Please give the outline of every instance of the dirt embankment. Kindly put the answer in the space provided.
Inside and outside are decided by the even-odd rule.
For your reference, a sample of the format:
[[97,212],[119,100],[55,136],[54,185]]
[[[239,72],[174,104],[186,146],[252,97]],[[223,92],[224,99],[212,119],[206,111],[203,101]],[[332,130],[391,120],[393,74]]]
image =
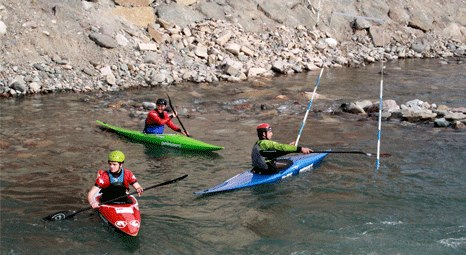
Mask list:
[[261,0],[180,0],[176,1],[128,0],[29,0],[25,1],[3,1],[0,5],[0,35],[1,39],[0,76],[0,95],[13,96],[69,90],[80,92],[100,90],[105,91],[119,90],[136,86],[157,86],[174,84],[185,81],[200,82],[215,82],[220,80],[237,81],[272,75],[294,73],[326,67],[362,66],[376,61],[403,58],[444,58],[444,64],[456,57],[455,61],[462,61],[466,51],[466,0],[449,1],[411,0],[381,1]]

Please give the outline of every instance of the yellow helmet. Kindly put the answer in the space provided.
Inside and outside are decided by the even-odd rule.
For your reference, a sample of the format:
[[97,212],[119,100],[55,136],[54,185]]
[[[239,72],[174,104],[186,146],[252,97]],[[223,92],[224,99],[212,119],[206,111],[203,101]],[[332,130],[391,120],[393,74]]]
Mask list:
[[115,162],[123,163],[125,161],[125,157],[124,153],[118,150],[117,150],[110,152],[108,156],[108,161]]

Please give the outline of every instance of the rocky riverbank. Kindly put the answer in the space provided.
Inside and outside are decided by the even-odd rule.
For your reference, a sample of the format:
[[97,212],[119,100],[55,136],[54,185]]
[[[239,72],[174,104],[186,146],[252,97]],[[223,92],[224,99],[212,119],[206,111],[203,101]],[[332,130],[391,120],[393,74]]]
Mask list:
[[[323,67],[334,68],[349,66],[362,66],[383,60],[387,61],[402,58],[440,58],[439,64],[461,61],[466,56],[465,7],[461,8],[461,1],[445,2],[444,13],[436,13],[436,2],[416,10],[420,1],[411,1],[402,8],[392,2],[374,4],[364,3],[352,3],[344,8],[330,8],[327,0],[325,7],[319,7],[321,1],[287,1],[169,1],[131,0],[57,1],[34,0],[23,2],[7,2],[0,6],[0,32],[2,39],[2,55],[0,65],[0,94],[5,97],[62,91],[86,92],[91,91],[115,91],[132,87],[165,86],[183,82],[208,83],[220,81],[237,81],[254,79],[260,77],[303,72]],[[432,11],[428,20],[416,11]],[[381,18],[371,18],[365,13],[370,13]],[[458,14],[450,14],[456,8]]]
[[[400,105],[399,106],[395,100],[384,100],[382,104],[382,120],[388,121],[392,119],[412,123],[422,123],[430,125],[434,127],[451,127],[455,129],[466,129],[466,107],[453,108],[443,105],[430,104],[430,103],[415,99]],[[361,116],[374,117],[378,117],[380,107],[379,102],[373,102],[369,100],[362,100],[364,101],[359,101],[341,104],[341,110],[348,113],[357,114]]]

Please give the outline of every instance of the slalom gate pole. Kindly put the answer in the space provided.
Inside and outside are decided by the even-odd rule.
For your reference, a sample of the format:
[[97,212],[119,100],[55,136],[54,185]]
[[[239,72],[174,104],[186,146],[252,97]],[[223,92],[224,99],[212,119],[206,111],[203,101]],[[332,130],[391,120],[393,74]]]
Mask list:
[[312,96],[308,104],[307,110],[305,114],[304,118],[301,124],[301,125],[297,138],[295,142],[295,146],[298,146],[299,140],[305,125],[306,120],[308,116],[308,114],[312,105],[315,94],[318,87],[320,83],[320,80],[324,69],[323,66],[316,82],[316,85],[313,92]]

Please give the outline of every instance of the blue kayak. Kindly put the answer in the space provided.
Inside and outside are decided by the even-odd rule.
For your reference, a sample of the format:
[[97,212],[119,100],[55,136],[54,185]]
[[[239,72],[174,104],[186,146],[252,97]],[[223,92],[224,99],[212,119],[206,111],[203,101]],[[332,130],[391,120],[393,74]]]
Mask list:
[[302,154],[294,156],[284,157],[280,158],[291,160],[293,162],[291,166],[275,174],[256,174],[251,172],[253,171],[248,170],[233,177],[220,184],[205,190],[194,192],[196,194],[204,194],[227,191],[259,185],[268,183],[272,183],[293,175],[297,175],[301,172],[313,170],[317,168],[319,163],[329,154],[327,153],[319,153],[315,154],[311,153],[312,154]]

